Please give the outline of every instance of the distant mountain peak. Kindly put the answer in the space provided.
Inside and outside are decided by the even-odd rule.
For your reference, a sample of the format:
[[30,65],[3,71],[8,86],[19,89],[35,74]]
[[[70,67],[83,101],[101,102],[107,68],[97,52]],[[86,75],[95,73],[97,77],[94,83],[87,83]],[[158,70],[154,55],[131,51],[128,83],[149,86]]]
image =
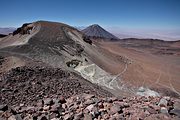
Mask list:
[[99,27],[101,26],[97,24],[93,24],[89,26],[95,27]]
[[81,31],[86,35],[92,37],[97,37],[111,39],[119,39],[117,37],[107,31],[99,25],[98,24],[95,24],[91,25]]

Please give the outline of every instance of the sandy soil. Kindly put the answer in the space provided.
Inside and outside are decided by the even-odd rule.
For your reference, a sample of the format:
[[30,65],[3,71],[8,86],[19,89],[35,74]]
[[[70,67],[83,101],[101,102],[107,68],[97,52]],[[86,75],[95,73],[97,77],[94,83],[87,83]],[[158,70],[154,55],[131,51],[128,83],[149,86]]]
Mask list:
[[20,67],[20,66],[24,66],[25,65],[25,61],[24,61],[17,57],[13,56],[9,56],[9,57],[4,58],[4,62],[3,63],[0,67],[0,73],[9,71],[10,70],[13,68]]
[[[145,50],[140,52],[135,50],[135,49],[130,48],[126,48],[119,46],[119,44],[115,42],[102,42],[98,45],[102,48],[109,51],[111,53],[118,56],[118,55],[127,57],[128,58],[132,61],[132,63],[128,65],[127,70],[120,76],[124,79],[123,80],[133,85],[138,86],[146,86],[152,89],[155,85],[157,87],[162,86],[165,88],[169,89],[176,93],[180,95],[180,83],[179,78],[180,80],[180,75],[178,71],[180,71],[180,56],[166,55],[156,55],[149,53]],[[122,72],[122,70],[117,68],[115,72],[114,72],[110,69],[116,68],[118,64],[120,63],[116,62],[117,64],[113,68],[109,68],[111,72],[117,74],[117,72]]]

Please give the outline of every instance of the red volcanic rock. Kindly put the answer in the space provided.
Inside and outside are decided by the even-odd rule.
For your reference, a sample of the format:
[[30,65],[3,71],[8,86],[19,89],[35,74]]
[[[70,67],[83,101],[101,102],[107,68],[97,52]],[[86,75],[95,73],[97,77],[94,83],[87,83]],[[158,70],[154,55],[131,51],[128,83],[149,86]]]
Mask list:
[[[169,114],[169,112],[166,107],[161,107],[160,112],[154,108],[156,108],[156,107],[160,108],[156,103],[160,102],[159,101],[159,97],[152,98],[145,102],[141,102],[142,100],[144,101],[144,97],[137,97],[139,98],[129,97],[125,98],[125,102],[114,100],[115,98],[100,98],[95,96],[87,95],[80,94],[80,95],[73,96],[68,98],[63,98],[63,101],[68,101],[62,104],[59,102],[58,98],[44,98],[45,104],[42,103],[42,101],[37,101],[38,103],[33,106],[29,107],[25,105],[21,106],[23,107],[17,106],[14,107],[17,109],[13,109],[13,108],[6,105],[1,105],[0,116],[1,119],[12,119],[16,118],[23,119],[51,119],[55,120],[59,119],[70,120],[72,119],[77,120],[93,120],[91,119],[99,120],[97,119],[111,120],[128,119],[135,120],[139,119],[144,120],[164,120],[179,119],[179,115],[178,108],[174,107],[172,109]],[[84,103],[93,99],[98,99],[99,101],[98,103],[94,102],[93,103],[89,103],[89,105],[85,105]],[[178,106],[178,99],[173,98],[173,102],[174,101],[176,106]],[[12,110],[7,109],[1,110],[6,106]],[[128,107],[123,105],[128,102]],[[51,100],[55,101],[51,104],[49,104]],[[43,108],[43,110],[39,110],[39,106]],[[113,102],[109,102],[109,99],[113,100],[111,101]],[[167,104],[167,107],[170,107],[169,104]],[[170,98],[169,102],[172,100]],[[148,107],[146,103],[148,103]],[[80,100],[80,105],[79,103]]]
[[116,104],[117,105],[113,105],[110,109],[110,112],[112,115],[116,113],[122,113],[123,112],[120,106]]
[[156,114],[158,112],[154,109],[149,107],[147,110],[150,114]]
[[29,25],[32,23],[26,23],[22,25],[22,27],[16,29],[13,33],[13,35],[19,34],[23,35],[26,34],[30,34],[30,32],[33,28],[33,25]]
[[[112,96],[112,94],[101,88],[87,81],[78,75],[77,74],[68,72],[58,68],[45,67],[39,66],[31,66],[33,67],[26,66],[22,66],[24,67],[19,67],[12,69],[6,73],[1,76],[0,77],[1,81],[0,88],[2,88],[0,91],[1,97],[4,99],[0,99],[0,103],[4,104],[8,103],[10,105],[18,105],[22,103],[29,104],[27,105],[32,104],[37,101],[48,96],[54,96],[59,100],[61,104],[66,103],[65,99],[74,95],[81,94],[88,90],[91,94],[95,94],[93,95],[86,95],[86,99],[92,98],[96,95],[97,96]],[[47,99],[43,99],[43,104],[51,105],[54,101],[49,97]],[[75,77],[71,78],[70,75]],[[15,93],[14,90],[18,90]]]
[[59,101],[62,105],[63,104],[67,102],[66,101],[64,97],[62,96],[60,96]]

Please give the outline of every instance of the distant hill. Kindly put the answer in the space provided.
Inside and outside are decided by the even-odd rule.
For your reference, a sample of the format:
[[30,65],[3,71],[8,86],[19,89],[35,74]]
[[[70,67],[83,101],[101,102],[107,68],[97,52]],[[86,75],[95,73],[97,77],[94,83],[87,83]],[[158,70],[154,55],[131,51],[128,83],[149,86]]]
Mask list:
[[110,39],[119,39],[119,38],[110,33],[97,24],[93,24],[95,25],[92,25],[82,30],[83,33],[88,36],[93,37],[105,38]]
[[9,35],[7,34],[11,33],[16,30],[16,28],[10,27],[6,28],[0,28],[0,34]]

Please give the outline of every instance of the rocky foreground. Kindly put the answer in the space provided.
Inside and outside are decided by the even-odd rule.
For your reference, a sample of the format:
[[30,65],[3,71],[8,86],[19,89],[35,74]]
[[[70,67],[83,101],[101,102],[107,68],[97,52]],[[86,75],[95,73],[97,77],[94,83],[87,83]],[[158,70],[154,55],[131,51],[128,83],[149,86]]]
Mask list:
[[28,105],[32,104],[38,100],[43,98],[47,96],[49,97],[60,96],[67,98],[75,95],[84,93],[91,94],[102,97],[111,96],[113,95],[109,92],[94,84],[93,84],[76,74],[75,73],[66,71],[59,68],[55,68],[38,66],[31,67],[25,66],[23,66],[21,67],[14,68],[7,72],[6,72],[0,76],[0,103],[12,105],[18,105],[21,103],[27,104]]
[[125,119],[136,120],[172,120],[172,119],[176,120],[180,119],[180,103],[179,99],[172,98],[168,97],[138,97],[140,96],[134,97],[124,98],[106,97],[108,98],[95,97],[94,95],[86,94],[77,95],[66,99],[63,96],[59,97],[51,98],[47,97],[40,100],[35,104],[30,106],[26,106],[25,104],[21,104],[14,106],[9,106],[5,104],[0,106],[0,120],[93,120],[127,120]]
[[[172,120],[172,119],[176,120],[180,119],[180,99],[172,97],[144,97],[140,96],[128,97],[113,97],[113,95],[107,91],[98,86],[87,81],[75,73],[57,68],[46,67],[40,66],[36,66],[34,63],[33,65],[18,67],[14,68],[7,72],[0,73],[0,120],[127,120]],[[4,63],[4,59],[0,58],[0,63]]]

